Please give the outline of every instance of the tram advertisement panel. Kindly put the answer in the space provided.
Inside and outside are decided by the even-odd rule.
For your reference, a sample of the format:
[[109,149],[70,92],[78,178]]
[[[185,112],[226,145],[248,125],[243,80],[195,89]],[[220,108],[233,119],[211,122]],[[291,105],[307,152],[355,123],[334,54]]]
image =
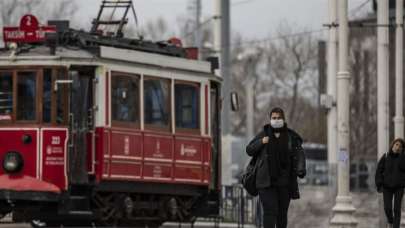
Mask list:
[[41,129],[42,137],[42,168],[41,175],[43,180],[48,182],[53,183],[57,186],[62,189],[66,189],[67,185],[66,155],[67,143],[68,139],[67,135],[67,129],[52,129]]

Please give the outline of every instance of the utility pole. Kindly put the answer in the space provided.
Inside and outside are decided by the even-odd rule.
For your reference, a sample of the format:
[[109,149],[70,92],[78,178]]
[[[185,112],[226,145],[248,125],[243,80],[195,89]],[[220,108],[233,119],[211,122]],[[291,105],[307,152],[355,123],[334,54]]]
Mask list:
[[231,135],[230,126],[230,87],[231,89],[230,70],[230,0],[216,0],[222,2],[221,13],[222,16],[221,21],[221,34],[222,32],[221,39],[221,74],[223,78],[222,96],[223,100],[223,116],[222,120],[223,126],[222,130],[224,135]]
[[214,4],[215,8],[214,12],[214,50],[218,55],[220,62],[220,75],[223,79],[221,92],[222,102],[222,117],[221,115],[222,127],[222,176],[223,184],[228,185],[231,180],[231,176],[229,167],[231,160],[231,143],[230,118],[230,69],[230,0],[214,0]]
[[246,133],[247,141],[248,142],[253,138],[255,134],[254,129],[254,100],[255,90],[254,85],[256,74],[256,69],[259,59],[255,58],[257,54],[256,50],[252,53],[248,54],[246,61],[246,67],[245,65],[246,73],[247,77],[245,82],[246,100],[246,110],[247,126],[246,124],[247,129]]
[[254,136],[254,81],[253,79],[249,77],[246,82],[246,86],[245,88],[246,92],[247,110],[246,108],[247,122],[247,129],[246,133],[247,141],[248,143]]
[[329,0],[329,25],[330,23],[329,35],[328,50],[327,93],[330,97],[332,101],[332,105],[329,110],[327,116],[327,146],[328,152],[329,174],[329,184],[331,192],[332,197],[335,197],[336,193],[337,162],[337,110],[336,106],[337,88],[337,49],[338,45],[337,34],[337,0]]
[[198,49],[198,58],[201,59],[202,43],[202,34],[201,19],[201,15],[202,7],[201,0],[195,0],[195,11],[196,9],[195,16],[195,45]]
[[[378,160],[388,150],[389,146],[389,102],[388,97],[389,75],[388,67],[389,65],[389,30],[388,26],[389,22],[389,4],[388,0],[379,0],[377,10],[377,22],[378,26],[377,31],[377,44],[378,42],[377,61],[378,66],[377,73],[377,116],[378,122],[377,127],[378,149]],[[384,221],[385,221],[383,209],[383,203],[381,195],[379,198],[379,209],[380,219],[379,226],[382,227],[386,225]]]
[[349,30],[348,23],[348,0],[338,0],[339,14],[339,70],[337,80],[337,98],[338,134],[338,193],[336,199],[336,204],[333,209],[333,215],[330,224],[330,228],[354,228],[357,226],[357,222],[354,216],[355,209],[352,203],[352,198],[349,194],[350,186],[350,153],[349,149],[350,141],[350,127],[349,123],[350,103],[349,97],[350,93],[350,75],[348,65],[348,34]]

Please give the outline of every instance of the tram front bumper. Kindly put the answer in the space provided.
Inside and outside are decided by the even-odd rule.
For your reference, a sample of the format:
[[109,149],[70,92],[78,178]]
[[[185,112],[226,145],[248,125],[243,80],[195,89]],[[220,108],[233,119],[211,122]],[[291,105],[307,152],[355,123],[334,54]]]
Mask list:
[[20,175],[22,176],[16,176],[4,174],[0,176],[0,200],[15,201],[21,200],[34,201],[56,201],[60,198],[61,191],[58,187],[50,183],[28,176]]

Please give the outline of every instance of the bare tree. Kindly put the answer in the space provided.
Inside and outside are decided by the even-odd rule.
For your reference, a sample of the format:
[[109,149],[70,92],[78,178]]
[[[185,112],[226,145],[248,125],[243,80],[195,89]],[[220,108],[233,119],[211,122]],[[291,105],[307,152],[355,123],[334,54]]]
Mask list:
[[171,37],[169,36],[174,36],[174,31],[170,29],[170,28],[167,22],[161,17],[160,17],[155,20],[149,21],[148,21],[145,26],[144,26],[140,28],[135,28],[134,26],[128,27],[127,25],[126,32],[127,36],[132,37],[136,37],[137,35],[136,33],[137,29],[140,30],[140,35],[141,33],[143,37],[148,40],[157,41],[167,40]]
[[317,53],[317,44],[312,35],[308,34],[299,36],[287,35],[290,34],[294,34],[295,32],[289,24],[284,23],[280,25],[278,35],[280,39],[270,44],[268,59],[268,71],[269,73],[277,83],[278,87],[276,88],[274,96],[277,97],[289,97],[289,101],[283,105],[288,111],[289,122],[294,125],[302,121],[304,113],[300,110],[302,106],[301,102],[299,102],[300,98],[304,97],[314,102],[315,105],[317,94]]
[[377,99],[376,94],[377,89],[376,76],[376,64],[371,64],[376,61],[375,55],[371,54],[376,52],[375,45],[375,41],[374,30],[365,28],[359,29],[351,29],[350,44],[351,70],[352,76],[351,86],[350,117],[351,134],[350,147],[353,159],[374,159],[376,154],[377,146],[376,142],[377,140]]
[[[270,40],[267,44],[262,45],[252,42],[248,45],[242,45],[245,41],[240,37],[234,40],[235,45],[233,51],[233,87],[241,96],[241,111],[233,115],[233,131],[237,134],[243,134],[246,124],[245,101],[244,82],[247,77],[251,77],[255,82],[255,96],[254,105],[255,127],[256,131],[260,130],[264,123],[268,122],[268,115],[270,108],[277,106],[284,108],[287,113],[288,122],[293,128],[298,130],[307,141],[318,142],[323,143],[325,140],[324,133],[326,129],[321,128],[318,122],[322,121],[317,118],[319,110],[317,101],[318,97],[317,49],[317,43],[312,34],[293,35],[302,29],[295,30],[287,22],[280,25],[277,36],[279,39]],[[257,53],[246,59],[237,59],[237,55],[253,49]]]
[[264,60],[263,56],[265,50],[261,47],[256,45],[248,46],[242,46],[245,41],[240,35],[236,35],[234,41],[234,48],[232,52],[232,82],[231,89],[238,92],[238,93],[241,98],[240,103],[240,110],[237,112],[232,114],[232,122],[234,134],[243,135],[246,130],[246,119],[247,115],[246,110],[247,101],[246,100],[246,89],[245,87],[247,80],[253,80],[254,84],[254,98],[253,102],[254,108],[254,127],[257,131],[263,124],[255,120],[261,119],[263,113],[261,113],[262,105],[260,102],[262,93],[264,85],[267,85],[266,76],[260,72],[260,66],[264,65]]
[[56,0],[51,2],[44,0],[2,0],[0,3],[0,25],[17,25],[19,20],[23,14],[32,14],[38,17],[42,20],[55,19],[74,19],[74,14],[76,13],[77,7],[73,1],[65,0]]

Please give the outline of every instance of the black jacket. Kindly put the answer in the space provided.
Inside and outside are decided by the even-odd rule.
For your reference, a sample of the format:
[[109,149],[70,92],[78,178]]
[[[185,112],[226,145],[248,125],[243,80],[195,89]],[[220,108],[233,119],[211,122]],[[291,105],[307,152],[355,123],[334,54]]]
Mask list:
[[[299,199],[300,196],[298,186],[297,177],[303,178],[306,174],[306,164],[304,151],[302,145],[303,139],[294,131],[288,128],[290,156],[292,166],[289,184],[290,196],[291,199]],[[272,158],[267,154],[267,148],[270,142],[270,140],[268,144],[262,144],[262,138],[267,136],[264,130],[263,130],[250,142],[246,148],[246,153],[250,156],[257,156],[257,160],[256,164],[257,168],[256,173],[256,186],[258,189],[262,188],[266,188],[270,186],[271,178],[270,180],[269,167],[268,160]]]
[[382,187],[395,188],[401,188],[405,187],[405,154],[401,153],[396,155],[392,152],[388,152],[381,157],[378,163],[376,172],[375,177],[375,183],[378,191],[381,193]]

